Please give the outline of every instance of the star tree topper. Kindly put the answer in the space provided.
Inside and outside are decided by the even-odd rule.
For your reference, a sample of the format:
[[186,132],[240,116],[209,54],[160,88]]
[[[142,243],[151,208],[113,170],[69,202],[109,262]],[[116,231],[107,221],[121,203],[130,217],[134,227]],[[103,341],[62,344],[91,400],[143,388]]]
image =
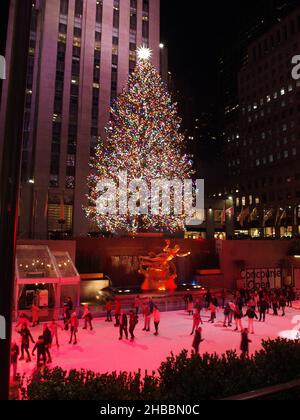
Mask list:
[[137,49],[137,53],[138,61],[149,61],[151,59],[152,55],[152,50],[143,45]]

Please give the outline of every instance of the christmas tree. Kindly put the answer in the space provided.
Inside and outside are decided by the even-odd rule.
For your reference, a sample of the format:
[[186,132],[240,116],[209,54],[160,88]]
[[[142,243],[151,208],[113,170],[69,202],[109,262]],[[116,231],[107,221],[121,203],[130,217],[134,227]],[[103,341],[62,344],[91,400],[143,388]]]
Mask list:
[[[111,111],[111,119],[106,130],[106,139],[100,139],[94,157],[91,162],[92,172],[88,179],[89,193],[89,205],[85,209],[86,214],[89,219],[97,224],[101,231],[113,233],[121,232],[154,231],[175,231],[184,230],[186,219],[188,215],[183,208],[182,214],[171,211],[167,214],[161,210],[155,214],[142,214],[138,212],[134,215],[123,208],[123,212],[118,212],[107,214],[100,212],[96,205],[100,194],[97,186],[100,180],[111,179],[118,185],[120,181],[120,173],[127,173],[127,182],[136,179],[146,180],[150,190],[152,180],[164,179],[171,180],[183,180],[191,178],[192,173],[192,163],[188,155],[184,151],[184,137],[180,132],[181,121],[177,113],[177,105],[173,103],[158,72],[150,61],[152,51],[142,46],[138,51],[138,61],[134,72],[130,75],[127,88],[121,93],[113,105]],[[125,200],[119,195],[117,189],[118,201]],[[137,195],[136,200],[138,205],[139,199]]]

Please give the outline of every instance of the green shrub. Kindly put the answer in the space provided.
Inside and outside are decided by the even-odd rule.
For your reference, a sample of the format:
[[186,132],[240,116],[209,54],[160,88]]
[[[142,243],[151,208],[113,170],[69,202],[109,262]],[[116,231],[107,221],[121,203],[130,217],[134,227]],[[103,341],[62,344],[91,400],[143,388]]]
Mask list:
[[30,378],[23,378],[20,385],[22,398],[29,400],[122,400],[126,401],[139,400],[214,400],[232,396],[257,389],[286,382],[300,377],[300,341],[277,340],[262,341],[262,349],[250,358],[242,358],[238,356],[236,351],[229,351],[220,356],[216,354],[199,356],[189,356],[188,351],[184,350],[178,355],[171,354],[161,365],[157,373],[153,372],[151,375],[138,373],[126,373],[96,374],[90,371],[79,371],[73,370],[68,372],[58,368],[51,370],[46,368]]

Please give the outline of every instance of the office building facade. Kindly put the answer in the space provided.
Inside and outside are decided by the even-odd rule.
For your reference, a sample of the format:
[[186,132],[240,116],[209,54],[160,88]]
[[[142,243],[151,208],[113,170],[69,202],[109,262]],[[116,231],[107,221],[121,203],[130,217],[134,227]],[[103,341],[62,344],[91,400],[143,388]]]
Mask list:
[[[87,200],[87,177],[90,170],[89,163],[99,136],[105,136],[105,127],[109,120],[111,103],[126,85],[129,73],[134,70],[136,62],[136,49],[144,44],[153,50],[152,62],[160,70],[160,0],[34,0],[33,5],[31,31],[28,60],[28,67],[24,123],[19,234],[20,238],[41,238],[60,236],[84,236],[94,229],[85,218],[82,208]],[[6,58],[9,67],[13,19],[18,0],[12,0],[11,5]],[[3,130],[7,93],[5,84],[3,91],[1,109],[0,130]]]

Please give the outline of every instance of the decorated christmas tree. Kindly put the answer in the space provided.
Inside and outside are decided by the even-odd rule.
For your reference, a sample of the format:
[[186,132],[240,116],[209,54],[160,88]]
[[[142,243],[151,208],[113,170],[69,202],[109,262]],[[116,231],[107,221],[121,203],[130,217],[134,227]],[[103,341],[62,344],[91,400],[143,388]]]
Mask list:
[[[192,173],[192,162],[184,150],[185,144],[184,137],[180,132],[181,121],[177,113],[177,105],[173,103],[159,74],[151,62],[151,51],[142,46],[138,51],[138,60],[135,70],[129,78],[127,86],[113,105],[111,111],[111,119],[106,130],[106,138],[99,140],[95,155],[91,162],[92,172],[88,179],[89,191],[89,203],[85,210],[87,217],[98,225],[99,230],[114,233],[120,232],[155,231],[168,231],[172,232],[184,229],[187,214],[183,208],[182,214],[171,211],[167,214],[162,210],[158,212],[146,214],[139,212],[133,215],[126,207],[124,196],[120,197],[120,192],[113,191],[117,196],[117,202],[123,200],[121,212],[100,212],[97,203],[102,192],[97,187],[100,181],[110,179],[114,181],[117,186],[120,182],[124,182],[124,175],[120,177],[120,173],[126,173],[126,184],[135,179],[145,179],[150,189],[152,181],[161,179],[174,180],[183,180],[191,178]],[[138,194],[135,199],[138,205],[139,199]]]

